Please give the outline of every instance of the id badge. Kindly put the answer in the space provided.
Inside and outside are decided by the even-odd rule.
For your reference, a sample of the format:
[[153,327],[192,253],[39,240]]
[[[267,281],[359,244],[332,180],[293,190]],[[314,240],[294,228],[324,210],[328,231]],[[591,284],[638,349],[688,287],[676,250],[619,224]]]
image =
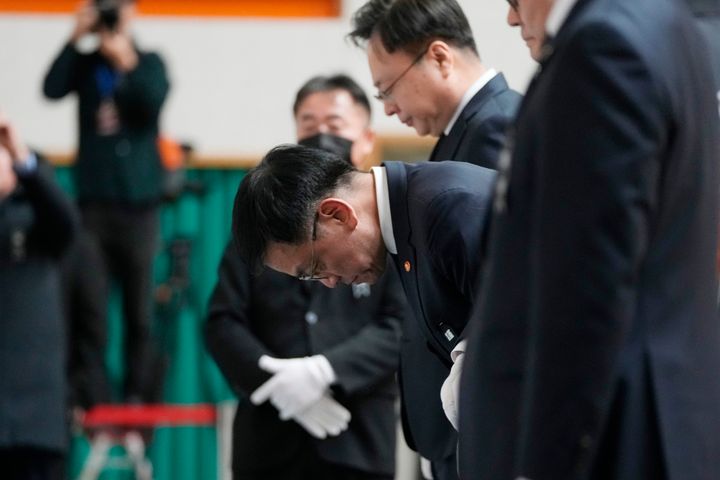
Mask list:
[[96,113],[96,131],[98,135],[104,136],[113,135],[119,132],[120,122],[117,106],[111,97],[101,101],[101,102]]

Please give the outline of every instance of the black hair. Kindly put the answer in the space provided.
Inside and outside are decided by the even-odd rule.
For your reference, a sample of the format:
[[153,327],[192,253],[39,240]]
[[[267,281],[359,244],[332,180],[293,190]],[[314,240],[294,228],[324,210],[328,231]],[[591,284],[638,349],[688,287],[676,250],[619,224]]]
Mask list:
[[352,173],[356,171],[350,164],[335,154],[323,150],[291,144],[277,146],[266,154],[258,166],[249,171],[242,180],[234,201],[232,235],[241,257],[254,272],[262,270],[266,251],[270,242],[298,245],[310,239],[312,224],[318,203],[339,187],[349,184]]
[[478,55],[476,44],[468,20],[456,0],[370,0],[354,13],[352,20],[353,29],[347,36],[358,46],[362,46],[377,32],[384,48],[390,53],[400,50],[416,56],[433,40],[440,39],[458,48],[466,48]]
[[293,106],[293,113],[296,114],[302,102],[309,96],[315,93],[337,90],[342,90],[348,92],[354,101],[365,109],[370,117],[371,113],[371,106],[368,97],[362,88],[349,76],[342,74],[338,74],[330,76],[316,76],[307,81],[298,91]]

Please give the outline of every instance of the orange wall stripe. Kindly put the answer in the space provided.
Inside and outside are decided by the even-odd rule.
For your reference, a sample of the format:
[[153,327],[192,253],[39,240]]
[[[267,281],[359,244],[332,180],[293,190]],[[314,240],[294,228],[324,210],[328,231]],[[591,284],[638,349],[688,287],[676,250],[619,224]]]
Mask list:
[[[138,8],[141,13],[151,15],[210,16],[269,17],[336,17],[340,16],[341,0],[138,0]],[[78,0],[0,0],[0,13],[69,13],[74,11],[78,4]]]

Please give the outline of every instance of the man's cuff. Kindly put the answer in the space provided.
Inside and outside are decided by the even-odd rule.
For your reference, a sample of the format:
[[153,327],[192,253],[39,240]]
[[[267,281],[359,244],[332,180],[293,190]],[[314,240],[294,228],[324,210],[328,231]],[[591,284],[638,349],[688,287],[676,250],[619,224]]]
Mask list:
[[320,373],[323,380],[329,385],[333,384],[337,381],[337,377],[330,363],[327,358],[323,355],[315,355],[310,358],[312,358]]
[[464,354],[466,350],[467,340],[465,339],[461,341],[453,348],[453,349],[450,354],[452,361],[455,362],[459,356]]

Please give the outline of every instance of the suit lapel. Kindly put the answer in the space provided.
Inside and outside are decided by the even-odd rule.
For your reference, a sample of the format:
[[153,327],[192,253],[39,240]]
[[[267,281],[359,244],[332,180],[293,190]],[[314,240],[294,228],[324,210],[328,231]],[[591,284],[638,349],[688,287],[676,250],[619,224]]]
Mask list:
[[538,71],[542,71],[553,56],[557,48],[561,47],[564,42],[574,29],[574,22],[586,6],[590,4],[592,0],[578,0],[569,13],[567,17],[554,37],[546,36],[544,43],[541,49],[541,57],[539,61],[540,66]]
[[411,231],[407,201],[407,174],[405,165],[401,162],[384,162],[383,165],[386,169],[388,185],[388,191],[392,221],[393,231],[395,236],[398,249],[398,256],[400,256],[400,249],[411,244]]
[[441,137],[437,143],[429,161],[436,161],[451,160],[455,158],[458,149],[462,142],[467,129],[468,124],[476,114],[484,108],[488,102],[496,95],[508,89],[508,85],[503,75],[500,72],[478,91],[464,108],[450,132],[449,135]]
[[429,161],[433,162],[434,161],[441,161],[442,159],[439,154],[443,144],[447,137],[443,132],[439,138],[434,147],[429,158]]
[[420,291],[419,264],[417,250],[412,241],[411,212],[409,207],[408,196],[408,169],[417,167],[405,165],[401,162],[383,162],[386,169],[393,228],[396,240],[397,254],[393,258],[410,305],[414,305],[415,317],[426,340],[435,346],[438,352],[449,352],[443,342],[439,341],[436,334],[437,329],[432,326],[424,310],[424,305]]
[[387,173],[390,207],[392,214],[392,224],[396,240],[397,254],[393,258],[410,302],[418,302],[420,298],[411,298],[418,295],[417,276],[417,253],[412,241],[412,229],[410,221],[410,212],[408,206],[407,176],[409,167],[400,162],[384,162]]
[[505,146],[500,155],[498,166],[499,174],[495,186],[493,202],[493,210],[496,215],[502,214],[507,207],[507,198],[512,172],[512,163],[514,159],[515,140],[518,122],[522,118],[527,107],[532,101],[534,93],[538,83],[554,57],[557,50],[561,48],[574,29],[574,22],[580,13],[592,0],[578,0],[570,12],[567,18],[561,27],[556,37],[547,36],[542,47],[538,67],[527,89],[516,116],[516,120],[512,127],[508,129]]

